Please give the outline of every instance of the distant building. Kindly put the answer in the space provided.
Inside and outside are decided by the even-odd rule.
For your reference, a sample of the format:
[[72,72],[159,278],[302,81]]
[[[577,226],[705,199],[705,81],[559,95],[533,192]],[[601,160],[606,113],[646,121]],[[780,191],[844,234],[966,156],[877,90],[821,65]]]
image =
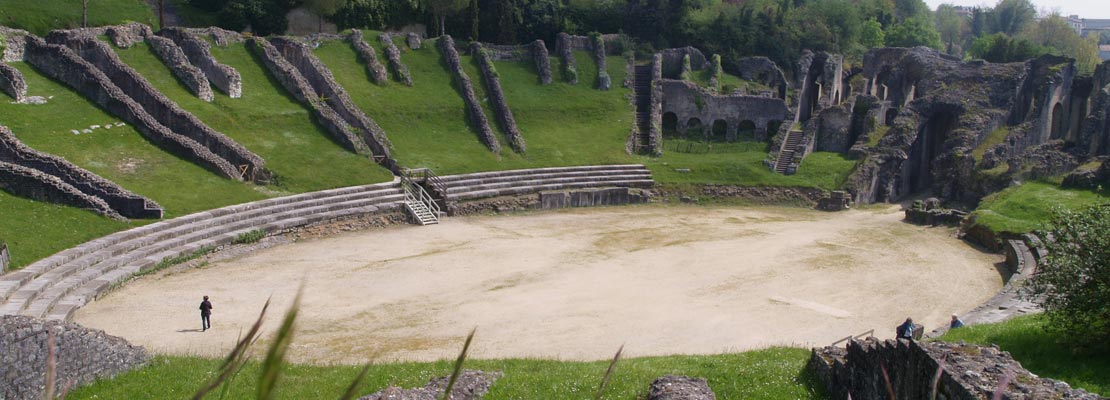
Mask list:
[[1077,15],[1070,15],[1064,18],[1068,25],[1075,31],[1077,35],[1082,35],[1085,23],[1083,19],[1082,19]]
[[1085,36],[1090,34],[1099,35],[1104,32],[1110,32],[1110,19],[1082,19],[1081,33],[1080,31],[1081,36]]
[[964,6],[954,6],[955,13],[959,16],[971,19],[973,15],[973,10],[978,7]]

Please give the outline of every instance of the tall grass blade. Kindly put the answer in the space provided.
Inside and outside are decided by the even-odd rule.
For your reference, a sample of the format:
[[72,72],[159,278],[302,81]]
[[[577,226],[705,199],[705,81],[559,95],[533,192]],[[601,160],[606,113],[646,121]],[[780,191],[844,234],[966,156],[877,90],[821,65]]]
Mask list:
[[281,326],[275,336],[274,341],[269,348],[265,359],[262,365],[262,372],[260,377],[256,399],[261,400],[269,400],[273,398],[282,367],[284,362],[284,358],[292,339],[294,327],[293,326],[297,316],[304,287],[303,281],[292,304],[285,316]]
[[1008,370],[1003,377],[999,382],[997,387],[992,396],[992,400],[1003,400],[1005,392],[1013,378],[1014,378],[1014,374],[1013,370]]
[[247,335],[242,337],[217,370],[220,371],[216,378],[207,385],[203,387],[193,396],[193,400],[199,400],[218,387],[222,384],[245,363],[245,354],[247,350],[256,338],[264,320],[267,311],[270,304],[270,299],[267,299],[257,319],[248,331]]
[[885,369],[885,364],[880,364],[881,371],[885,386],[889,396],[889,399],[895,399],[895,393],[889,378],[889,375],[886,368]]
[[45,385],[43,398],[49,400],[54,399],[56,374],[56,356],[55,335],[53,329],[48,329],[47,344],[47,353],[45,371]]
[[353,399],[357,397],[357,392],[358,388],[362,382],[369,370],[372,364],[367,363],[369,364],[365,365],[355,379],[349,386],[343,395],[338,400],[349,400]]
[[448,382],[444,395],[443,400],[450,400],[453,387],[462,371],[462,367],[467,355],[469,347],[476,332],[476,326],[468,335],[465,341],[464,346],[454,366],[452,374]]
[[615,354],[608,367],[602,379],[597,393],[595,397],[596,400],[600,400],[602,398],[605,389],[609,382],[617,364],[622,354],[624,345],[622,344],[618,350]]

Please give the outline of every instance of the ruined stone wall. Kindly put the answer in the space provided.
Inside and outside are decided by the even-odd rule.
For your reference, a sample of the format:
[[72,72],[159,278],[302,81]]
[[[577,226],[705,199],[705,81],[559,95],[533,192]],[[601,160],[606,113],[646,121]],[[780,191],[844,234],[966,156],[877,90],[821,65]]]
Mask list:
[[206,75],[198,68],[191,64],[183,52],[172,40],[157,36],[151,36],[147,38],[147,42],[155,53],[182,83],[195,95],[203,101],[210,102],[214,100],[214,95]]
[[448,34],[440,37],[438,44],[443,53],[449,67],[457,80],[468,110],[468,117],[470,121],[478,131],[480,140],[494,153],[500,153],[500,145],[493,133],[488,121],[481,107],[481,103],[476,96],[470,79],[463,68],[453,39]]
[[599,90],[608,91],[611,87],[611,78],[608,73],[607,68],[606,48],[604,40],[599,36],[595,36],[592,38],[593,46],[593,55],[598,69],[597,76]]
[[422,48],[422,39],[420,35],[414,32],[407,32],[405,35],[406,39],[406,43],[409,48],[414,50]]
[[805,122],[825,108],[837,105],[849,94],[843,91],[843,56],[824,52],[813,53],[807,50],[803,52],[796,66],[795,74],[797,93],[797,121]]
[[474,42],[472,46],[472,52],[478,60],[486,84],[487,90],[493,110],[514,151],[521,153],[526,153],[526,144],[504,95],[494,63],[489,54],[480,43]]
[[734,73],[738,76],[746,80],[758,82],[776,90],[777,98],[786,99],[788,84],[784,73],[773,61],[766,57],[744,57],[737,61],[737,66]]
[[10,261],[10,253],[8,247],[4,241],[0,241],[0,274],[6,273],[9,269]]
[[652,64],[652,82],[651,82],[649,139],[647,153],[655,156],[659,156],[663,154],[663,145],[662,124],[664,93],[662,77],[663,67],[663,60],[662,55],[657,53],[653,55]]
[[8,128],[0,126],[0,161],[6,162],[33,169],[58,178],[82,193],[102,200],[121,215],[130,218],[161,218],[164,210],[153,201],[128,191],[110,181],[77,166],[61,158],[34,150],[23,144]]
[[0,91],[12,97],[17,102],[24,102],[27,92],[27,85],[22,74],[19,70],[0,61]]
[[149,26],[142,24],[133,22],[128,24],[105,27],[105,33],[115,46],[122,48],[128,48],[137,43],[143,42],[148,37],[153,36],[152,30]]
[[354,29],[349,37],[351,43],[361,60],[367,64],[367,69],[372,80],[379,85],[386,85],[388,82],[388,76],[385,66],[381,64],[377,56],[376,50],[364,41],[362,32],[358,29]]
[[572,207],[590,207],[616,205],[641,204],[650,202],[650,197],[644,191],[621,187],[623,188],[605,188],[550,192],[539,192],[538,209],[556,209]]
[[346,91],[337,83],[331,73],[307,46],[297,41],[279,37],[270,41],[288,62],[296,68],[318,95],[348,123],[361,131],[362,141],[374,155],[389,158],[391,145],[383,129],[357,107],[350,98]]
[[69,86],[97,105],[135,127],[145,137],[156,145],[187,160],[191,160],[226,177],[234,179],[243,179],[240,171],[225,159],[218,156],[195,140],[174,132],[160,123],[133,99],[126,94],[103,72],[65,46],[48,44],[40,38],[27,36],[26,60],[44,74]]
[[847,152],[855,142],[857,131],[853,133],[853,113],[854,103],[846,102],[840,105],[826,108],[814,119],[816,123],[815,142],[815,151],[825,151],[843,153]]
[[824,383],[833,398],[850,398],[860,400],[884,400],[889,397],[886,381],[883,376],[885,370],[896,399],[929,399],[934,393],[933,381],[939,368],[943,365],[943,370],[935,387],[936,398],[955,400],[973,400],[991,398],[1006,374],[1014,376],[1004,388],[1003,399],[1037,399],[1060,398],[1098,400],[1099,396],[1069,387],[1066,383],[1036,376],[1025,369],[1008,354],[995,347],[988,347],[940,342],[918,342],[902,340],[880,341],[870,338],[863,341],[849,341],[846,349],[838,347],[815,348],[807,367]]
[[562,61],[562,74],[565,81],[570,84],[577,84],[578,80],[576,62],[573,52],[574,48],[572,44],[573,40],[571,36],[565,33],[560,33],[557,37],[557,41],[556,50]]
[[225,46],[230,42],[243,40],[237,33],[225,31],[217,28],[211,28],[207,31],[201,30],[178,28],[171,27],[158,31],[160,36],[168,38],[179,46],[189,61],[203,72],[211,85],[222,91],[232,98],[240,98],[242,94],[242,80],[238,71],[231,67],[218,62],[210,53],[210,46],[208,42],[196,36],[200,32],[209,32],[219,46]]
[[663,78],[678,79],[682,71],[684,63],[683,60],[686,56],[690,56],[690,65],[692,70],[701,70],[708,67],[708,61],[704,54],[699,50],[690,46],[680,48],[663,49],[660,53],[662,57]]
[[501,45],[490,43],[472,42],[470,49],[464,49],[468,55],[476,55],[473,44],[477,43],[481,46],[493,61],[518,62],[523,62],[531,58],[532,44],[512,45]]
[[247,40],[243,35],[238,32],[228,30],[217,27],[207,27],[203,28],[165,28],[163,31],[167,29],[181,29],[182,31],[198,38],[208,36],[217,46],[224,47],[232,43],[242,43]]
[[383,33],[378,36],[380,41],[384,45],[388,61],[390,66],[393,70],[396,78],[408,86],[412,86],[413,82],[412,77],[407,67],[401,59],[399,50],[394,43],[389,33]]
[[540,77],[540,81],[542,85],[547,85],[552,83],[552,75],[550,66],[549,53],[543,40],[538,39],[532,43],[532,52],[536,67]]
[[96,197],[87,195],[71,185],[67,184],[58,177],[44,173],[38,170],[7,162],[0,161],[0,189],[17,196],[45,202],[66,205],[89,210],[113,219],[123,219],[107,203]]
[[677,129],[684,133],[690,126],[691,120],[697,119],[705,129],[706,133],[710,133],[713,122],[723,120],[727,124],[726,134],[728,140],[737,140],[741,123],[747,120],[754,124],[755,137],[748,139],[766,140],[769,126],[774,122],[782,122],[788,118],[790,112],[782,99],[742,95],[718,95],[711,93],[691,82],[663,79],[660,83],[662,90],[662,113],[674,113],[677,118]]
[[1097,67],[1092,77],[1092,92],[1088,101],[1090,110],[1083,122],[1079,132],[1077,141],[1079,146],[1087,151],[1089,155],[1096,156],[1110,155],[1110,61],[1106,61]]
[[0,26],[0,38],[3,42],[2,49],[2,53],[0,53],[0,62],[16,62],[24,60],[24,53],[28,32],[21,30]]
[[295,67],[289,63],[275,47],[268,41],[262,38],[252,38],[247,44],[248,48],[261,58],[266,67],[293,97],[310,108],[318,123],[326,129],[336,141],[349,150],[365,153],[369,151],[361,139],[354,133],[355,129],[327,104]]
[[41,320],[20,316],[0,316],[0,354],[4,358],[0,365],[0,373],[5,379],[0,380],[0,398],[13,399],[37,399],[42,397],[45,384],[49,331],[54,333],[54,356],[56,361],[55,382],[56,393],[60,393],[65,387],[75,387],[90,383],[97,379],[106,379],[144,364],[151,358],[143,347],[132,345],[122,338],[108,335],[102,331],[89,329],[76,324]]
[[141,106],[160,123],[174,132],[192,139],[232,165],[239,171],[234,178],[255,181],[264,181],[270,178],[270,173],[264,169],[262,158],[226,136],[216,131],[176,104],[156,89],[137,72],[121,61],[112,49],[106,44],[92,37],[61,31],[54,31],[48,37],[49,42],[66,45],[94,66],[104,72],[114,84]]

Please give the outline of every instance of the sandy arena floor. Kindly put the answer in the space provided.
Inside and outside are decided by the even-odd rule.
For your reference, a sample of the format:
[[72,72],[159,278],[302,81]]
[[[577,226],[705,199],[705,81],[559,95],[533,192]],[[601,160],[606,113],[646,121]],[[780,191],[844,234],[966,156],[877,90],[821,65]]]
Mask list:
[[[223,356],[254,320],[267,297],[274,296],[266,329],[276,327],[302,281],[306,286],[291,357],[296,362],[363,363],[376,354],[379,360],[431,360],[455,357],[468,330],[478,328],[471,356],[479,358],[532,357],[584,360],[608,358],[623,343],[628,356],[727,352],[774,345],[825,345],[843,336],[876,328],[877,337],[892,337],[894,327],[909,315],[930,329],[946,322],[951,312],[965,312],[991,297],[1003,284],[995,266],[1002,257],[977,250],[954,238],[952,229],[920,227],[904,223],[897,208],[831,213],[783,208],[645,207],[587,209],[526,215],[453,218],[431,227],[399,226],[283,245],[184,272],[146,276],[79,310],[75,321],[128,339],[159,353]],[[214,301],[213,329],[202,333],[197,308],[203,294]]]

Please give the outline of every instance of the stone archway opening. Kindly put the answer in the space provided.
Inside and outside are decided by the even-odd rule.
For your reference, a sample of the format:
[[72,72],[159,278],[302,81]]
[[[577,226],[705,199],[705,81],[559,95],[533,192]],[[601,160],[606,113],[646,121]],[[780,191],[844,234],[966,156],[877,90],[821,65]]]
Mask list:
[[665,136],[674,136],[678,131],[678,119],[677,115],[673,112],[667,112],[662,115],[662,134]]
[[[768,138],[776,135],[781,128],[783,121],[781,120],[770,120],[767,125],[766,137]],[[740,124],[743,126],[743,123]],[[758,138],[755,139],[758,140]]]
[[714,121],[711,127],[711,133],[710,140],[717,142],[723,142],[728,141],[728,125],[726,121],[718,119]]
[[740,122],[738,129],[738,137],[740,140],[751,141],[756,140],[756,125],[753,121],[749,120],[744,120]]
[[935,111],[921,127],[917,138],[911,148],[908,164],[904,169],[908,194],[928,189],[932,186],[934,165],[935,158],[943,152],[948,133],[957,127],[959,119],[959,113],[954,109],[947,108]]
[[1062,104],[1056,103],[1052,110],[1050,122],[1051,131],[1050,134],[1050,139],[1062,139],[1066,135],[1068,122],[1064,116]]
[[894,108],[890,108],[885,112],[884,121],[885,126],[892,126],[896,118],[898,113],[898,109]]
[[691,118],[687,121],[685,135],[688,139],[695,140],[700,140],[704,139],[705,134],[703,125],[700,119],[696,118]]

